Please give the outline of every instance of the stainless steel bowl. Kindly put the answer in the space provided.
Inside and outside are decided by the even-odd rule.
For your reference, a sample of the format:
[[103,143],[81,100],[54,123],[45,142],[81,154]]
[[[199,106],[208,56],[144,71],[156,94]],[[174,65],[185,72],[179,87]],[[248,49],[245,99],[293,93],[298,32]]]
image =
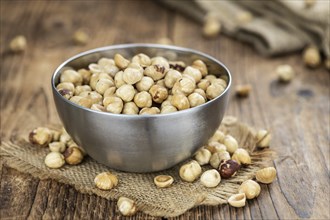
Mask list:
[[[88,154],[97,161],[115,169],[132,172],[152,172],[166,169],[188,158],[211,137],[220,124],[227,105],[231,83],[231,76],[229,71],[221,62],[210,56],[194,50],[179,47],[149,44],[126,44],[99,48],[78,54],[61,64],[56,70],[51,80],[53,95],[58,113],[68,133],[72,136],[73,140],[85,149]],[[61,72],[69,67],[76,69],[85,67],[103,57],[113,57],[117,52],[128,58],[138,53],[144,53],[150,56],[163,56],[171,60],[181,60],[189,64],[196,59],[202,59],[207,65],[210,73],[217,75],[225,75],[228,80],[228,88],[218,97],[202,105],[189,109],[173,113],[160,115],[128,115],[99,112],[79,106],[69,101],[60,95],[56,89]]]

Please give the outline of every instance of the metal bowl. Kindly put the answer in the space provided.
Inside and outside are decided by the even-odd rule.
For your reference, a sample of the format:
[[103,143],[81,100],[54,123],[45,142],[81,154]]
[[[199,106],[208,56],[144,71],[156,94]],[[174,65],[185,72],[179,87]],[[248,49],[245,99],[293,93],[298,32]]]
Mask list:
[[[211,137],[221,123],[227,105],[231,83],[231,76],[229,71],[221,62],[210,56],[194,50],[179,47],[149,44],[126,44],[99,48],[78,54],[61,64],[54,73],[51,81],[54,100],[59,115],[65,128],[75,142],[85,149],[88,154],[97,161],[115,169],[132,172],[152,172],[167,169],[188,158]],[[150,56],[163,56],[170,60],[182,60],[188,64],[197,59],[203,60],[207,65],[210,73],[216,75],[224,75],[228,80],[228,86],[220,96],[199,106],[170,114],[150,115],[133,115],[115,114],[96,111],[79,106],[62,97],[56,89],[61,72],[68,68],[86,68],[90,63],[95,62],[102,57],[113,57],[117,52],[129,58],[138,53],[144,53]]]

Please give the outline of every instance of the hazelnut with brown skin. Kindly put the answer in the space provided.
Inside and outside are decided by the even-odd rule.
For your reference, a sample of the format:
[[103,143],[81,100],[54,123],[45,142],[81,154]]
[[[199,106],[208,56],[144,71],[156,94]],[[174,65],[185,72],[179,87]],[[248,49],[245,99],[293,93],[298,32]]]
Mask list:
[[227,179],[235,175],[240,168],[240,164],[233,160],[229,160],[222,162],[219,167],[219,172],[222,178]]
[[77,147],[68,147],[63,154],[64,156],[65,162],[71,165],[76,165],[82,162],[83,158],[84,158],[83,154],[79,148]]
[[162,86],[156,85],[154,85],[150,88],[149,92],[151,95],[154,102],[158,103],[162,103],[168,96],[168,92],[166,88]]
[[52,140],[52,135],[51,131],[47,128],[43,127],[39,127],[30,132],[29,136],[29,140],[31,144],[37,145],[42,147],[46,147]]
[[158,64],[155,65],[153,65],[146,67],[146,69],[144,71],[144,75],[147,76],[151,77],[154,81],[164,78],[168,69],[165,66]]

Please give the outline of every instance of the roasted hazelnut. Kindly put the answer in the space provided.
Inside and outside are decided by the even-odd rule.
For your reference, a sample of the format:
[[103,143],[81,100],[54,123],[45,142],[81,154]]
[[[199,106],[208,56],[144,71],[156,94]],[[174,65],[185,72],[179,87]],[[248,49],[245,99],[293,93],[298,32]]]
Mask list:
[[124,73],[123,71],[119,71],[119,73],[118,71],[114,77],[115,85],[117,88],[118,88],[123,85],[127,83],[123,80],[123,73]]
[[238,193],[240,194],[235,194],[229,197],[228,202],[231,206],[236,207],[244,207],[246,202],[246,197],[244,193]]
[[83,80],[83,84],[89,84],[90,79],[92,74],[89,70],[85,69],[79,69],[77,72],[80,74]]
[[184,71],[183,74],[186,74],[194,78],[194,80],[196,83],[200,82],[201,78],[202,80],[202,75],[199,69],[195,68],[191,66],[187,66]]
[[56,142],[58,141],[49,143],[49,147],[50,151],[55,152],[63,153],[66,149],[66,147],[65,143],[61,142]]
[[227,83],[224,79],[220,78],[215,78],[210,80],[211,84],[214,84],[222,86],[224,88],[228,87],[227,86]]
[[182,61],[169,61],[169,65],[171,69],[176,70],[181,72],[184,71],[184,70],[186,66],[186,64]]
[[75,44],[80,45],[86,45],[89,39],[89,37],[87,33],[82,30],[77,30],[73,35],[73,37],[72,37]]
[[258,131],[256,136],[257,140],[257,144],[256,142],[257,147],[263,148],[268,147],[270,146],[271,136],[272,135],[268,132],[270,131],[264,130],[263,129]]
[[227,179],[235,175],[240,168],[240,164],[233,160],[226,160],[221,163],[219,167],[219,172],[222,178]]
[[81,86],[77,86],[74,90],[74,94],[77,96],[81,93],[87,91],[91,91],[91,87],[88,85],[79,85]]
[[99,80],[102,79],[108,79],[112,81],[113,81],[112,77],[110,76],[106,73],[95,73],[91,75],[90,81],[89,83],[90,87],[94,90],[96,89],[96,85]]
[[189,78],[183,77],[183,78],[178,80],[174,85],[172,89],[173,96],[175,94],[179,94],[181,93],[187,96],[192,93],[195,89],[196,86],[194,80]]
[[136,91],[132,85],[127,84],[120,86],[116,91],[116,95],[122,99],[123,101],[128,102],[132,101],[135,95]]
[[143,77],[143,68],[136,63],[133,63],[129,65],[128,68],[125,69],[123,75],[123,79],[127,84],[131,84],[132,85],[140,81]]
[[161,103],[167,98],[168,94],[168,92],[166,88],[162,86],[157,85],[153,85],[150,89],[149,92],[151,96],[153,101],[157,103]]
[[214,16],[207,16],[204,22],[203,31],[203,35],[208,38],[213,38],[219,35],[219,34],[221,30],[221,24],[219,20],[219,19]]
[[102,72],[102,71],[101,67],[97,64],[96,63],[92,63],[88,65],[88,68],[92,74],[92,75],[94,74],[98,74]]
[[101,111],[101,112],[105,112],[106,110],[104,106],[99,104],[93,104],[91,107],[92,110]]
[[26,50],[27,45],[27,41],[25,37],[22,35],[21,35],[14,37],[10,42],[9,47],[11,51],[16,53],[21,52],[25,50]]
[[155,185],[160,188],[163,188],[171,186],[174,181],[173,177],[169,175],[159,175],[155,177],[154,180]]
[[201,167],[197,161],[193,160],[187,163],[182,166],[181,167],[179,171],[179,176],[180,174],[181,179],[187,182],[192,182],[198,178],[201,175],[202,171]]
[[107,104],[106,102],[107,105],[103,105],[105,106],[107,111],[111,113],[120,114],[122,111],[123,107],[123,103],[122,99],[118,97],[112,96],[113,97],[108,97],[104,99],[104,103],[106,100]]
[[82,162],[83,158],[84,158],[83,154],[79,148],[77,147],[69,147],[65,150],[64,154],[65,162],[71,165],[76,165]]
[[159,56],[156,57],[153,57],[151,60],[151,64],[154,65],[159,65],[164,67],[166,71],[166,73],[169,68],[169,64],[167,59],[163,57]]
[[69,82],[61,82],[63,83],[59,83],[56,87],[56,88],[58,91],[63,90],[68,90],[72,92],[72,93],[75,92],[75,87],[73,83]]
[[164,114],[176,112],[178,111],[174,106],[170,105],[165,105],[167,106],[163,106],[161,109],[161,110],[160,114]]
[[127,102],[129,103],[125,103],[123,109],[122,113],[125,114],[134,115],[139,113],[139,109],[134,102]]
[[178,71],[173,69],[170,69],[167,73],[164,79],[165,85],[168,88],[172,88],[174,86],[175,82],[182,78],[182,74]]
[[191,106],[190,105],[188,98],[185,95],[181,94],[176,94],[172,96],[171,104],[179,110],[182,110],[187,109]]
[[44,162],[47,167],[52,168],[58,168],[62,167],[65,163],[64,157],[61,153],[57,152],[49,152],[45,158]]
[[102,97],[103,99],[102,95],[94,91],[88,92],[90,91],[84,91],[86,92],[82,92],[78,95],[81,97],[87,98],[91,100],[92,104],[101,104],[102,102]]
[[155,114],[159,114],[160,113],[160,109],[156,107],[150,107],[152,108],[144,107],[146,108],[142,108],[139,113],[141,115]]
[[144,91],[149,91],[150,87],[154,85],[154,81],[151,77],[145,76],[140,80],[140,81],[135,84],[136,87],[139,92]]
[[218,130],[214,133],[214,135],[209,139],[209,143],[211,141],[216,141],[220,143],[223,143],[225,138],[225,135],[222,131]]
[[113,59],[105,58],[100,58],[102,59],[98,60],[99,69],[104,73],[109,74],[109,76],[114,77],[117,72],[119,72],[119,68],[115,65],[115,61]]
[[251,85],[247,84],[248,85],[240,85],[236,86],[236,90],[235,88],[236,92],[235,90],[237,96],[240,97],[245,97],[249,96],[250,93],[252,89]]
[[130,216],[134,215],[137,211],[137,208],[134,201],[128,198],[124,197],[120,197],[118,200],[117,205],[118,209],[122,215],[126,216]]
[[194,93],[197,93],[200,94],[206,101],[207,99],[205,91],[199,88],[198,88],[194,90]]
[[234,160],[240,164],[242,164],[246,165],[251,164],[251,158],[249,154],[245,149],[239,148],[234,152],[234,154],[232,156],[232,160]]
[[319,50],[316,46],[310,46],[306,48],[303,53],[303,60],[306,66],[307,65],[309,67],[314,68],[320,65],[321,61],[321,56]]
[[112,79],[108,79],[102,78],[98,80],[95,86],[95,91],[102,95],[103,95],[108,88],[113,87],[115,86],[114,81]]
[[97,188],[104,190],[109,190],[113,188],[118,185],[118,177],[113,174],[109,172],[102,172],[95,177],[94,182]]
[[212,188],[218,186],[221,180],[221,179],[220,175],[218,171],[214,169],[212,169],[204,172],[201,176],[200,180],[203,186],[204,185],[205,187]]
[[257,197],[260,193],[261,189],[259,184],[256,182],[252,180],[247,180],[243,182],[239,188],[239,193],[243,193],[245,194],[247,199],[253,199]]
[[144,75],[147,76],[151,77],[154,81],[164,78],[168,69],[165,66],[158,64],[155,65],[153,65],[146,67],[146,69],[144,71]]
[[90,108],[93,103],[91,99],[84,97],[78,96],[74,96],[69,99],[69,100],[74,103],[81,106],[88,108]]
[[132,59],[132,63],[136,63],[143,67],[146,67],[150,65],[151,64],[151,60],[150,57],[142,53],[135,55]]
[[165,81],[166,80],[163,79],[156,81],[155,85],[161,86],[165,88],[166,88]]
[[286,83],[291,81],[294,77],[295,73],[293,69],[290,65],[281,65],[276,68],[276,74],[277,74],[279,79],[281,82],[285,82]]
[[127,68],[128,64],[129,66],[130,61],[126,59],[121,55],[119,54],[115,54],[114,59],[116,67],[117,65],[120,69],[124,69]]
[[205,148],[209,150],[212,154],[216,152],[220,152],[228,150],[227,149],[225,145],[220,143],[216,141],[209,141]]
[[268,168],[264,168],[256,172],[256,177],[257,181],[263,183],[268,184],[272,182],[273,182],[273,181],[276,177],[276,169],[273,167],[266,167]]
[[247,11],[244,11],[237,13],[236,19],[239,24],[242,25],[249,23],[253,19],[253,15],[249,12]]
[[219,151],[221,152],[217,152],[213,153],[211,157],[209,162],[212,167],[216,169],[218,169],[221,163],[225,161],[230,160],[230,154],[226,151]]
[[205,100],[203,96],[198,93],[193,93],[189,95],[188,98],[190,105],[190,107],[193,107],[204,104],[205,102]]
[[103,95],[103,98],[109,97],[115,95],[115,93],[117,88],[115,87],[111,87],[106,90],[105,91]]
[[194,157],[197,162],[201,165],[204,165],[209,163],[211,156],[211,152],[208,150],[204,148],[199,149],[195,154]]
[[201,60],[196,60],[192,63],[192,67],[198,69],[201,73],[204,78],[208,73],[208,70],[206,64]]
[[72,96],[73,98],[73,94],[75,94],[71,91],[66,89],[61,89],[57,91],[61,94],[59,95],[61,95],[65,98],[69,100]]
[[217,97],[224,92],[225,88],[221,85],[217,84],[212,84],[207,88],[206,93],[207,98],[211,100],[212,99],[216,98]]
[[63,129],[62,133],[60,137],[60,142],[67,144],[71,139],[70,135]]
[[49,129],[51,133],[52,137],[52,142],[56,142],[60,140],[60,137],[62,133],[60,130],[54,129]]
[[37,145],[42,147],[46,147],[52,140],[52,135],[51,131],[47,128],[43,127],[39,127],[30,132],[29,136],[29,140],[31,144]]
[[150,107],[152,106],[152,99],[151,95],[147,92],[145,91],[144,91],[137,93],[134,97],[134,102],[137,106],[141,108]]
[[227,151],[231,154],[233,154],[238,148],[238,144],[236,139],[230,135],[226,135],[225,139],[224,137],[224,141],[223,143],[226,147]]
[[207,75],[203,78],[209,80],[210,82],[215,79],[218,78],[214,75]]
[[74,70],[69,69],[64,71],[63,71],[60,76],[60,81],[63,82],[70,82],[74,84],[75,86],[83,84],[82,83],[83,79],[81,75],[76,71]]
[[209,85],[210,87],[211,83],[209,80],[205,79],[201,79],[199,83],[198,82],[197,87],[204,90],[205,92],[208,87]]

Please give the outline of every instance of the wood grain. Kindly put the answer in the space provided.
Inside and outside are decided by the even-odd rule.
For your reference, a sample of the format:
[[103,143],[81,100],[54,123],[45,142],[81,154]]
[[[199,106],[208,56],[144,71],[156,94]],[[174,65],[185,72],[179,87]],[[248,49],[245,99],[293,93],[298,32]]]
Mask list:
[[[246,208],[237,209],[227,206],[205,207],[197,207],[174,219],[297,219],[301,218],[314,219],[330,219],[329,203],[330,127],[329,110],[330,76],[324,68],[308,69],[302,65],[300,55],[296,54],[271,59],[260,56],[249,46],[223,36],[210,40],[205,40],[201,35],[201,27],[188,19],[151,1],[1,1],[1,89],[1,141],[10,139],[13,135],[26,134],[34,127],[51,123],[55,123],[59,121],[53,102],[49,83],[52,72],[62,61],[79,52],[106,45],[134,42],[155,42],[162,37],[170,37],[176,45],[200,50],[216,57],[228,66],[232,73],[235,85],[248,83],[254,86],[249,98],[239,99],[232,95],[226,115],[233,115],[245,122],[258,128],[269,128],[273,135],[272,148],[278,152],[278,158],[273,162],[279,174],[277,180],[270,185],[263,185],[261,194],[257,199],[248,201]],[[78,193],[73,187],[50,180],[40,180],[2,165],[0,184],[0,219],[118,219],[122,217],[117,212],[115,202],[106,200],[96,196]],[[297,73],[292,83],[283,85],[277,82],[274,70],[277,66],[284,63],[292,65]],[[28,49],[23,54],[11,54],[7,46],[11,38],[19,34],[26,35],[28,42]],[[72,43],[71,36],[76,29],[85,29],[92,37],[86,46],[76,46]],[[158,219],[139,212],[133,219]]]

